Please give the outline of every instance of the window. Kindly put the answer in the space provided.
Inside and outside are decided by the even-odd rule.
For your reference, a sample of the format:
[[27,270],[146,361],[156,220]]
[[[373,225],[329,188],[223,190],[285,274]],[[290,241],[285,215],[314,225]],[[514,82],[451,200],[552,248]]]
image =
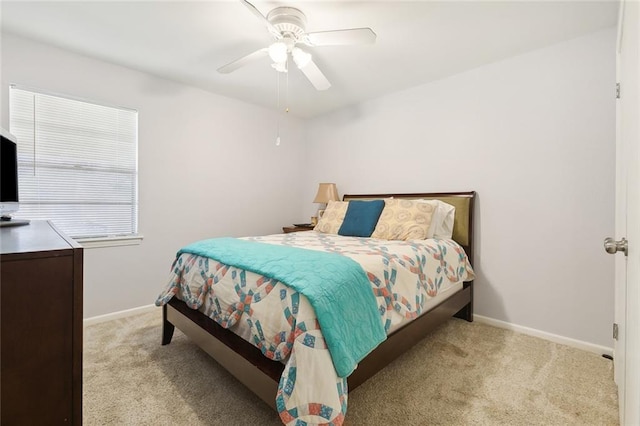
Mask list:
[[63,231],[74,238],[111,238],[137,235],[138,198],[137,194],[137,110],[102,105],[15,86],[10,86],[10,130],[18,139],[19,196],[20,206],[18,217],[51,220]]

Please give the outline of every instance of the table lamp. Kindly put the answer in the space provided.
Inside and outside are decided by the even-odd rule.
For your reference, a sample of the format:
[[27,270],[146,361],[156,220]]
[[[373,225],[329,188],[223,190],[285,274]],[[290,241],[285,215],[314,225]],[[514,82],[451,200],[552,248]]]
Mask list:
[[[327,205],[329,201],[338,201],[339,199],[336,184],[334,183],[320,183],[318,189],[318,190],[313,202],[323,204]],[[318,209],[318,217],[321,217],[324,212],[324,209]]]

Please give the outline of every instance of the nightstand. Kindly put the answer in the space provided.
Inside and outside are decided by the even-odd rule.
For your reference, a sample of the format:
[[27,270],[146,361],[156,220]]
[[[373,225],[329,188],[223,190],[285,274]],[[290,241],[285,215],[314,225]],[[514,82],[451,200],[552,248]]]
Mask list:
[[314,229],[314,225],[306,225],[300,226],[292,225],[290,226],[286,226],[282,228],[284,233],[298,232],[303,231],[310,231]]

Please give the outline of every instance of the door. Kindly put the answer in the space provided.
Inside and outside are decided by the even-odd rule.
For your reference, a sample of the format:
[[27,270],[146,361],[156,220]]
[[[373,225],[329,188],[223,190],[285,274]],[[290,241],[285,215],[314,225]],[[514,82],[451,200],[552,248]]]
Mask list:
[[[616,108],[616,179],[615,232],[616,238],[627,237],[627,166],[624,153],[624,144],[621,136],[622,130],[621,101],[619,92],[620,88],[622,60],[621,55],[624,24],[625,3],[624,0],[620,2],[616,47],[616,81],[618,82]],[[623,419],[625,397],[625,380],[626,308],[627,256],[616,255],[615,268],[614,322],[618,328],[617,338],[614,342],[614,378],[618,388],[620,416],[621,424],[624,424]]]
[[[622,0],[620,4],[616,61],[617,77],[620,87],[620,93],[616,108],[616,236],[622,240],[625,236],[629,240],[627,257],[620,253],[616,255],[615,302],[615,321],[618,325],[618,339],[614,344],[614,375],[618,388],[620,411],[620,420],[622,425],[640,425],[640,172],[640,136],[638,120],[640,113],[638,101],[640,88],[638,84],[640,69],[638,52],[640,17],[640,9],[638,1],[628,1]],[[623,244],[618,244],[616,248],[622,248]]]

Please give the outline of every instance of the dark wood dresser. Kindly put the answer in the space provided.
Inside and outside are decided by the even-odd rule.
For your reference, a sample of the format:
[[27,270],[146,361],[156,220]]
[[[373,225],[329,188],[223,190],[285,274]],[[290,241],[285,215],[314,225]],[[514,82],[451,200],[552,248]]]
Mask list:
[[82,425],[82,355],[83,249],[80,245],[55,228],[52,223],[44,221],[32,221],[29,225],[0,227],[0,306],[0,369],[0,425]]

